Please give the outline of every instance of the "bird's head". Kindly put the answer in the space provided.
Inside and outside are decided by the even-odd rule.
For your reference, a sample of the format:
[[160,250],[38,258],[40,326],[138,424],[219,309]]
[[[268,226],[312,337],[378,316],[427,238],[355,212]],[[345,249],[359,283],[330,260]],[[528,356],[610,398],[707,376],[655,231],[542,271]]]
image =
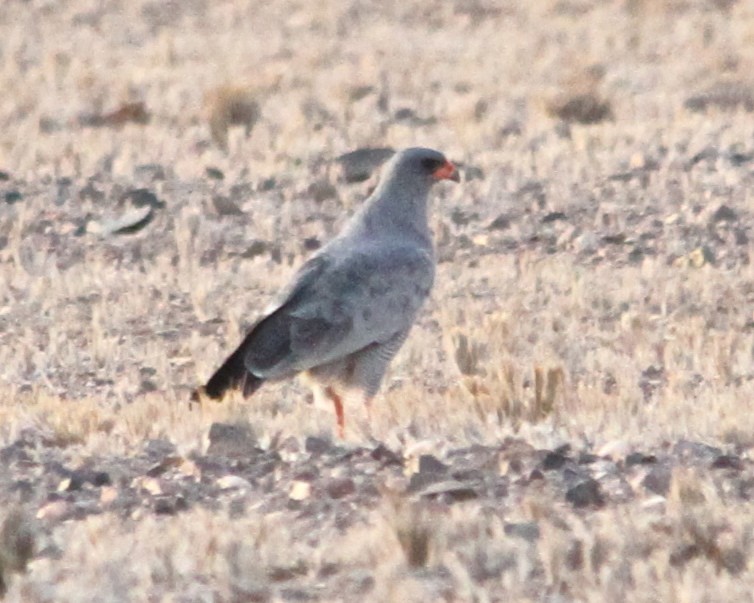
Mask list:
[[441,153],[432,149],[415,147],[402,150],[392,158],[386,170],[387,174],[399,181],[423,181],[430,185],[442,180],[460,181],[460,176],[457,168]]

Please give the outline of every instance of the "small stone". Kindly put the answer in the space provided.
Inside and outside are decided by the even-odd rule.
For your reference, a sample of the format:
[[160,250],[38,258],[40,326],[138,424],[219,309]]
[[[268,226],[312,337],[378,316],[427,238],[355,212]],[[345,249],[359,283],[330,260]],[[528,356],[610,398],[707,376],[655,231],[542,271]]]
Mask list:
[[219,169],[208,165],[205,169],[205,175],[209,178],[217,180],[224,180],[224,173]]
[[709,221],[714,224],[715,223],[723,221],[732,222],[738,220],[738,214],[732,209],[728,206],[723,204],[713,213]]
[[327,178],[313,182],[307,189],[307,193],[316,203],[321,203],[327,200],[337,198],[337,189]]
[[449,496],[453,501],[462,501],[478,497],[478,493],[474,488],[456,480],[444,480],[429,485],[421,490],[420,494],[425,497]]
[[320,248],[323,245],[317,237],[306,237],[303,242],[303,246],[306,251],[314,251]]
[[680,439],[673,447],[673,453],[678,456],[683,460],[696,460],[712,462],[717,458],[722,455],[722,449],[699,442]]
[[155,438],[147,441],[144,447],[144,451],[149,457],[153,458],[158,457],[160,458],[176,454],[176,448],[173,443],[166,439]]
[[646,455],[640,452],[633,452],[626,456],[625,461],[625,465],[629,467],[635,465],[653,464],[657,462],[656,456],[652,455]]
[[184,497],[180,496],[172,497],[163,496],[156,499],[154,505],[154,510],[157,515],[174,515],[181,511],[188,509],[188,504]]
[[505,230],[509,228],[511,224],[510,218],[504,214],[500,214],[486,227],[490,230]]
[[543,473],[539,469],[535,469],[530,473],[527,481],[530,482],[536,481],[545,480],[545,477]]
[[566,500],[572,504],[575,508],[600,507],[606,503],[605,498],[602,492],[600,484],[596,480],[589,478],[569,489],[566,494]]
[[100,503],[104,505],[108,505],[114,502],[118,497],[118,488],[111,486],[106,486],[101,489],[100,494]]
[[212,195],[212,203],[214,208],[220,216],[234,216],[243,215],[243,212],[237,204],[227,196],[221,195]]
[[714,469],[732,469],[737,471],[741,471],[744,469],[744,465],[743,461],[740,457],[732,455],[721,455],[712,463],[711,467]]
[[247,458],[256,455],[259,451],[255,438],[248,424],[237,424],[213,423],[210,428],[209,433],[209,437],[210,443],[207,452],[208,455],[224,456],[230,458]]
[[160,164],[154,163],[140,164],[134,168],[134,177],[138,179],[142,179],[154,181],[159,180],[165,180],[166,178],[165,169]]
[[64,500],[56,500],[46,504],[39,509],[36,515],[37,519],[59,520],[70,514],[72,510],[72,505]]
[[557,470],[561,468],[566,462],[568,460],[567,457],[562,454],[556,452],[548,451],[541,463],[541,468],[546,471],[551,470]]
[[528,542],[536,542],[540,537],[540,530],[538,524],[532,521],[533,522],[513,523],[505,524],[504,529],[505,534],[512,537],[520,538]]
[[369,454],[372,459],[385,465],[399,465],[403,464],[403,459],[396,453],[392,451],[382,444],[380,444]]
[[310,436],[305,439],[305,451],[314,455],[319,455],[331,450],[332,444],[328,439],[312,436]]
[[148,207],[154,209],[160,209],[165,207],[165,203],[159,200],[157,196],[153,192],[146,188],[140,188],[138,189],[131,189],[123,193],[117,201],[117,206],[122,206],[129,205],[136,208]]
[[134,479],[131,484],[134,488],[145,491],[154,496],[162,494],[162,488],[159,480],[158,479],[146,476],[141,476]]
[[4,198],[5,202],[10,205],[14,204],[22,199],[22,195],[18,190],[13,190],[5,193]]
[[143,206],[126,212],[119,217],[111,220],[106,220],[100,223],[100,230],[104,235],[123,234],[132,234],[140,230],[150,223],[153,217],[153,211],[151,207],[147,206]]
[[266,241],[258,239],[256,239],[251,241],[251,242],[245,251],[241,255],[242,258],[249,259],[264,255],[270,251],[271,247],[270,243]]
[[356,486],[353,480],[347,477],[342,477],[340,478],[334,478],[328,481],[325,486],[325,490],[330,497],[336,499],[340,499],[352,494],[356,491]]
[[541,219],[542,224],[551,223],[557,221],[563,221],[567,219],[566,213],[558,211],[554,211],[547,214]]
[[172,455],[166,457],[148,469],[146,475],[152,477],[158,477],[169,470],[178,466],[183,462],[183,457],[176,455]]
[[651,469],[646,475],[642,481],[642,485],[648,490],[656,494],[666,497],[669,491],[672,478],[672,472],[670,468],[662,464]]
[[292,481],[288,496],[291,500],[300,501],[307,499],[311,494],[312,487],[310,482],[300,480]]
[[418,472],[421,473],[446,473],[448,469],[447,466],[432,455],[424,454],[419,457]]
[[240,490],[251,490],[251,485],[249,481],[237,475],[227,475],[218,479],[216,483],[219,488],[223,490],[229,490],[233,489]]

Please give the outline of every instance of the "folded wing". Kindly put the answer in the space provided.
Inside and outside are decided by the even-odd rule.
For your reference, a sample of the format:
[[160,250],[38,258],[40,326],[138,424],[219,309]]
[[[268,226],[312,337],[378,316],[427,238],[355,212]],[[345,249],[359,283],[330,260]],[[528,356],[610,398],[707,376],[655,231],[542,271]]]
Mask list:
[[434,276],[434,262],[429,252],[418,247],[392,246],[388,247],[368,247],[344,257],[323,255],[315,257],[302,267],[281,305],[256,325],[245,341],[244,367],[252,374],[265,379],[282,377],[342,358],[375,343],[381,343],[410,328],[420,307],[428,295]]

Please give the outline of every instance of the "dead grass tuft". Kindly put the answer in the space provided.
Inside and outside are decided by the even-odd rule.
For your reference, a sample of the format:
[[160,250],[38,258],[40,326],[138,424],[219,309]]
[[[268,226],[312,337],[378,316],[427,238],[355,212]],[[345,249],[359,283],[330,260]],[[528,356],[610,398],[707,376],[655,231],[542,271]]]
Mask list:
[[248,88],[235,86],[223,86],[208,92],[205,97],[204,106],[213,141],[223,150],[228,150],[228,131],[231,126],[243,126],[247,138],[260,117],[260,106],[252,90]]

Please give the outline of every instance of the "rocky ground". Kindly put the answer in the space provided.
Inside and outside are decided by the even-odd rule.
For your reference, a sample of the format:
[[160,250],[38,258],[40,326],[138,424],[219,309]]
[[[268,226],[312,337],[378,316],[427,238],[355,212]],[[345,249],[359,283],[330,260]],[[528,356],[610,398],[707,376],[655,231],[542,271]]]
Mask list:
[[[8,601],[751,601],[754,528],[748,507],[753,492],[754,278],[751,265],[754,165],[754,13],[747,2],[387,2],[54,2],[10,0],[0,15],[0,82],[9,93],[0,103],[0,582]],[[253,398],[189,408],[188,393],[210,373],[305,257],[328,240],[374,185],[380,166],[396,148],[419,144],[439,148],[461,166],[462,184],[436,186],[432,216],[439,267],[434,295],[387,378],[368,424],[362,408],[348,408],[346,439],[334,437],[332,409],[315,407],[297,382],[268,385]]]

